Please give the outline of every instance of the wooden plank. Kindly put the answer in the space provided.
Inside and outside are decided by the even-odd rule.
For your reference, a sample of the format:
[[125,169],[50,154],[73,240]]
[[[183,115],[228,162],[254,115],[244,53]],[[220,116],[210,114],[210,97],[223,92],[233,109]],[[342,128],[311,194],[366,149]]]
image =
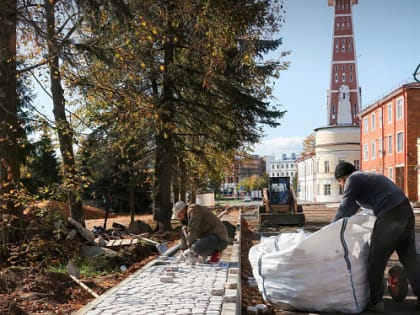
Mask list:
[[106,247],[112,247],[115,241],[116,240],[111,240],[107,243]]
[[136,238],[132,238],[134,239],[123,239],[111,240],[107,243],[106,247],[110,247],[125,246],[133,245],[138,243],[140,241]]

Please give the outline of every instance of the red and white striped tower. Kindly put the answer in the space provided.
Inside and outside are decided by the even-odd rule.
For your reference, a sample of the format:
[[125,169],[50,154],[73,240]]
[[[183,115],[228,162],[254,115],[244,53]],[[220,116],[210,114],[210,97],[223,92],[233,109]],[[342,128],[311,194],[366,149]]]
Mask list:
[[333,47],[331,69],[331,76],[330,89],[327,94],[327,123],[329,126],[342,125],[350,125],[359,126],[359,115],[361,104],[360,89],[358,82],[354,35],[352,17],[352,6],[358,3],[358,0],[328,0],[328,6],[334,6]]
[[353,163],[357,169],[360,164],[360,137],[359,114],[361,106],[360,91],[358,84],[355,47],[352,18],[352,6],[358,3],[358,0],[328,0],[328,5],[334,7],[334,23],[330,88],[327,92],[327,125],[315,129],[315,155],[310,157],[309,161],[303,161],[309,166],[313,166],[314,172],[307,178],[299,178],[297,184],[301,187],[306,186],[306,194],[310,196],[313,202],[339,202],[342,197],[342,192],[334,177],[334,170],[339,161],[343,160]]

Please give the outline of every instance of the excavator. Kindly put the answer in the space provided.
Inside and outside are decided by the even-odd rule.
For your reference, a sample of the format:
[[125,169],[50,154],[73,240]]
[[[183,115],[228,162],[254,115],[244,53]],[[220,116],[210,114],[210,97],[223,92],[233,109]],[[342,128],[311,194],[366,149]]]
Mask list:
[[270,177],[269,180],[268,187],[263,189],[263,204],[259,209],[259,222],[261,227],[275,227],[283,225],[303,225],[305,222],[305,217],[302,206],[298,204],[296,196],[290,182],[290,177]]

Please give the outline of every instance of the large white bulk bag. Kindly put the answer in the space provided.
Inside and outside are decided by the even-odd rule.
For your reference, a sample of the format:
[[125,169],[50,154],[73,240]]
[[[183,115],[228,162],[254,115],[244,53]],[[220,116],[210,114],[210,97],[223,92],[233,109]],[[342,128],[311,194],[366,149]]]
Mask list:
[[366,308],[369,298],[369,287],[367,279],[367,263],[369,242],[375,219],[373,215],[359,214],[332,223],[313,233],[302,231],[294,233],[282,233],[276,236],[262,238],[260,243],[252,247],[249,252],[249,258],[258,287],[266,302],[283,309],[291,310],[356,313],[362,312]]

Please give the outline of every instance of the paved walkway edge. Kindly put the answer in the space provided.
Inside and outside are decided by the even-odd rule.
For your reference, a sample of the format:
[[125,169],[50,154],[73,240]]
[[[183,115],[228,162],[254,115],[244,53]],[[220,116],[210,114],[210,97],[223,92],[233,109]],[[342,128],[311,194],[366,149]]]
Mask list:
[[[232,289],[226,289],[224,301],[222,306],[221,315],[241,315],[241,302],[242,298],[241,291],[241,225],[242,211],[240,210],[238,214],[236,229],[235,235],[232,244],[228,246],[227,250],[230,251],[230,258],[225,260],[230,261],[231,267],[228,271],[228,278],[226,284],[227,288],[232,284]],[[224,258],[222,255],[222,259]]]

